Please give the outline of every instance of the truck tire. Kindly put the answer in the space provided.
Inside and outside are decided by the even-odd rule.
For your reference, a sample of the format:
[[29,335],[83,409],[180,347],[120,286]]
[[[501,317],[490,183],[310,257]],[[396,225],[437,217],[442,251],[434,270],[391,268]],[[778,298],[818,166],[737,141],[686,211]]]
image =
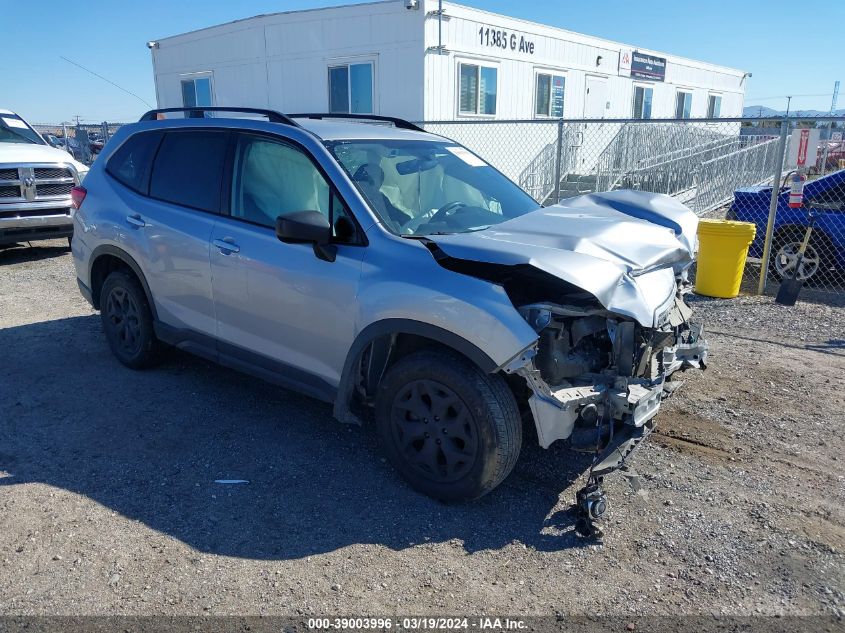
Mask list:
[[109,274],[102,286],[100,297],[101,318],[105,334],[111,350],[121,363],[133,369],[143,369],[156,364],[160,358],[162,346],[154,334],[152,314],[145,293],[135,275],[125,270],[116,270]]
[[414,489],[442,501],[466,501],[480,497],[494,489],[510,474],[519,456],[522,440],[522,422],[514,396],[501,376],[485,373],[463,356],[440,350],[423,350],[404,357],[389,369],[379,386],[376,401],[376,423],[380,440],[389,459]]

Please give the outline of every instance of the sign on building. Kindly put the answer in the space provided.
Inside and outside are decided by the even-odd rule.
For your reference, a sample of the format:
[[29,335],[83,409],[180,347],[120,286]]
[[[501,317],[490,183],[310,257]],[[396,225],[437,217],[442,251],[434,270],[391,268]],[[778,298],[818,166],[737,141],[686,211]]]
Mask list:
[[650,55],[636,51],[632,51],[631,58],[630,77],[644,79],[654,81],[664,81],[666,70],[666,59]]
[[621,49],[619,55],[619,66],[618,71],[620,76],[624,76],[629,77],[631,74],[631,60],[633,52],[632,49]]
[[787,158],[787,166],[797,168],[808,168],[816,164],[820,137],[820,129],[812,129],[804,128],[802,129],[795,129],[792,133],[789,145],[789,152]]
[[563,110],[565,86],[565,78],[561,76],[553,76],[552,79],[550,116],[557,118],[563,118]]

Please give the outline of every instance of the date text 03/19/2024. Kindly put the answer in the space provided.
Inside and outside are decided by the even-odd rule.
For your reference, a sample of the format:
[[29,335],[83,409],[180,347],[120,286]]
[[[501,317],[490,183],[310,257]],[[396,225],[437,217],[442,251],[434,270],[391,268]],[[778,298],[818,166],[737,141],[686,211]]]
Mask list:
[[526,628],[525,622],[521,619],[482,616],[478,617],[404,617],[400,618],[362,617],[308,618],[307,627],[312,630],[390,630],[390,629],[415,631],[436,630],[468,630],[472,629],[488,631],[522,630]]

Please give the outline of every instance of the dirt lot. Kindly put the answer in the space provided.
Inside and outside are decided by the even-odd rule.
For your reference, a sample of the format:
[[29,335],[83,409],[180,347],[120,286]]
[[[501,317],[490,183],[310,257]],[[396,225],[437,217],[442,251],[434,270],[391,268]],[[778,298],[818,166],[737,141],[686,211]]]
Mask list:
[[[441,614],[497,612],[507,614],[845,614],[845,439],[845,308],[803,302],[794,308],[777,307],[769,298],[695,302],[710,334],[712,353],[708,371],[694,374],[660,414],[659,431],[632,463],[642,477],[643,490],[635,495],[620,477],[609,481],[611,507],[604,544],[596,545],[574,536],[571,504],[588,461],[560,446],[541,451],[529,434],[517,471],[494,493],[470,505],[446,506],[412,492],[382,459],[370,430],[343,426],[331,419],[330,407],[175,351],[159,369],[139,373],[123,368],[109,353],[96,315],[77,292],[70,255],[60,242],[47,242],[34,249],[0,250],[0,614]],[[249,480],[243,485],[214,484],[220,478]]]

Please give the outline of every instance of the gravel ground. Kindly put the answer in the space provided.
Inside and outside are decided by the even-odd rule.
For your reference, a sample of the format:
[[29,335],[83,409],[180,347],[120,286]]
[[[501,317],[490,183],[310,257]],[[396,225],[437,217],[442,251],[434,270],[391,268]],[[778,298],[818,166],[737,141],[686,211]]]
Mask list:
[[[339,425],[326,405],[174,351],[158,369],[132,373],[110,355],[95,314],[77,292],[70,255],[60,242],[0,251],[0,348],[3,354],[0,411],[0,614],[459,614],[845,614],[845,470],[841,461],[845,408],[845,308],[804,302],[787,309],[766,298],[696,301],[697,314],[709,332],[712,352],[708,371],[687,374],[685,386],[663,406],[657,432],[632,462],[644,486],[635,494],[619,476],[609,480],[610,510],[602,545],[575,537],[572,503],[588,461],[559,445],[543,452],[530,435],[515,473],[493,494],[468,505],[446,506],[412,492],[382,459],[371,430]],[[220,478],[249,480],[243,485],[214,484]]]

